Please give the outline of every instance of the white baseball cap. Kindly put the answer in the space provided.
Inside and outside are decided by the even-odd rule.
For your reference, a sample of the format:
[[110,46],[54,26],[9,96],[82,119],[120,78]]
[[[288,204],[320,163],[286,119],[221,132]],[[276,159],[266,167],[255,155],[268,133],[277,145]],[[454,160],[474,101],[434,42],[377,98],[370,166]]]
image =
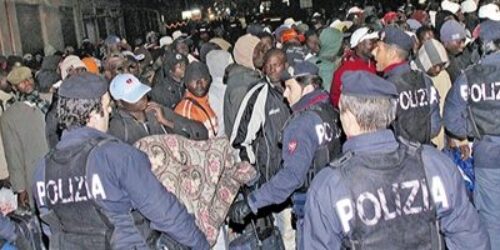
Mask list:
[[355,6],[353,7],[348,10],[348,14],[355,14],[362,13],[365,11],[356,6]]
[[465,0],[465,1],[461,3],[461,6],[462,12],[467,13],[472,13],[476,11],[477,9],[477,5],[475,1],[473,0]]
[[484,5],[479,8],[478,17],[484,19],[489,19],[495,21],[500,21],[500,10],[499,6],[493,3],[485,5]]
[[122,100],[128,103],[135,103],[139,101],[142,97],[148,93],[152,89],[146,85],[141,83],[134,75],[130,74],[119,74],[111,81],[110,88],[110,93],[112,97],[116,100]]
[[460,4],[453,2],[452,2],[448,0],[444,0],[443,2],[442,0],[441,7],[444,11],[445,10],[452,12],[454,14],[455,14],[459,11],[461,7]]
[[351,36],[350,42],[350,46],[351,48],[355,48],[360,43],[365,40],[374,39],[378,39],[379,37],[378,32],[371,31],[368,27],[361,27],[363,28],[358,28]]
[[159,43],[160,47],[167,46],[173,43],[173,38],[169,36],[166,36],[162,37],[159,41]]

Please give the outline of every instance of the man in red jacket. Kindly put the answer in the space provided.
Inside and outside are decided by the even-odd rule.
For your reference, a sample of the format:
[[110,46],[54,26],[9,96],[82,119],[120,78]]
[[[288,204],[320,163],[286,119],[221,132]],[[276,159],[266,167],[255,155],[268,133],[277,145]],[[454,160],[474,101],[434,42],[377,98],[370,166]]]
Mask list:
[[345,56],[341,65],[334,73],[330,91],[331,102],[336,107],[338,107],[339,100],[341,92],[342,78],[345,71],[356,71],[361,70],[370,72],[376,75],[376,69],[374,60],[372,58],[371,52],[375,47],[378,37],[378,33],[370,30],[368,27],[363,27],[356,30],[352,35],[350,41],[350,48],[353,50],[350,55]]

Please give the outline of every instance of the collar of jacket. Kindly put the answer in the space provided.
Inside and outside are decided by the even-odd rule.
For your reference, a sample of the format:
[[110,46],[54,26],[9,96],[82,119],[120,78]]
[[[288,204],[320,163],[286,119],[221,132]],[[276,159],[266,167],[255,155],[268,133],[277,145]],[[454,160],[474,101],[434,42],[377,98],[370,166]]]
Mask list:
[[317,89],[312,92],[305,95],[296,103],[291,107],[293,112],[299,112],[319,103],[329,101],[329,95],[324,91],[320,89]]
[[392,131],[387,129],[383,129],[385,130],[381,130],[352,137],[348,138],[343,147],[343,154],[350,151],[356,153],[371,153],[369,154],[378,153],[384,153],[391,152],[397,149],[399,145]]

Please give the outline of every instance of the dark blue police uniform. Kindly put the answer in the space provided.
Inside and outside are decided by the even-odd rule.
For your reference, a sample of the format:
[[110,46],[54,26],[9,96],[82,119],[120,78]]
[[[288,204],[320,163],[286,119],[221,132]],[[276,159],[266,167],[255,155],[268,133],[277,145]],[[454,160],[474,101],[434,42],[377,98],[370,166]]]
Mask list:
[[[341,249],[342,245],[354,248],[363,247],[374,249],[435,249],[442,245],[439,229],[444,236],[448,249],[489,249],[490,245],[486,232],[480,223],[478,215],[466,194],[461,175],[449,158],[432,147],[410,142],[401,138],[397,141],[392,131],[383,129],[350,137],[343,146],[344,155],[318,174],[309,190],[305,209],[304,228],[304,249]],[[343,95],[394,98],[398,95],[395,85],[381,78],[362,72],[351,72],[345,77]]]
[[[50,230],[44,230],[50,237],[51,249],[148,249],[153,247],[153,240],[147,237],[152,236],[151,231],[144,220],[144,217],[150,221],[150,228],[164,233],[183,245],[196,249],[208,249],[209,245],[205,237],[195,224],[194,218],[178,200],[161,185],[151,171],[150,162],[146,155],[135,148],[109,135],[88,126],[66,129],[58,145],[38,163],[34,177],[33,187],[34,195],[42,220],[49,225]],[[102,97],[107,92],[107,83],[100,78],[87,73],[65,79],[60,90],[59,96],[76,99],[93,99]]]

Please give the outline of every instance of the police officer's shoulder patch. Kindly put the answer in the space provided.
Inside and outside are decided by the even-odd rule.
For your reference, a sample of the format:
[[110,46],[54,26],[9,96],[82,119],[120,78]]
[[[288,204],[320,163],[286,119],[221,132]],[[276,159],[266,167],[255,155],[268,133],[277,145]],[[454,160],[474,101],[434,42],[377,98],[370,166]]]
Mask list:
[[291,155],[293,155],[295,152],[297,148],[298,144],[297,140],[296,139],[292,139],[288,144],[288,153]]
[[341,157],[334,160],[335,161],[330,162],[329,166],[333,168],[338,168],[342,166],[347,162],[354,156],[354,152],[350,151],[344,153]]

